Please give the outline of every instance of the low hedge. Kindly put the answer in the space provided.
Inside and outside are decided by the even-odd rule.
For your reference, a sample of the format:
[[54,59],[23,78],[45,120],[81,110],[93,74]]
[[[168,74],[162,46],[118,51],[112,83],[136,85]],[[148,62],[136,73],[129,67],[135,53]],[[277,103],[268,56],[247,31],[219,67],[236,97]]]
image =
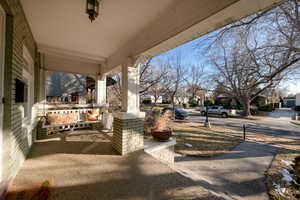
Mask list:
[[266,104],[268,105],[261,106],[257,109],[260,111],[269,111],[269,112],[274,110],[274,108],[272,104]]
[[300,106],[295,106],[294,110],[296,111],[300,111]]
[[146,99],[141,102],[144,104],[151,104],[153,102],[149,99]]
[[254,108],[251,108],[250,111],[251,115],[256,115],[258,113],[258,109]]

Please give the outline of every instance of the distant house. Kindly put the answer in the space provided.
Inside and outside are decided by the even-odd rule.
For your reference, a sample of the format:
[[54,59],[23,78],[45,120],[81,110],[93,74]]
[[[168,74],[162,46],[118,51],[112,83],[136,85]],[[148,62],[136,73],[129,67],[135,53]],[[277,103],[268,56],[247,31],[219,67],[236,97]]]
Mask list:
[[300,93],[299,93],[297,94],[296,95],[296,106],[300,106]]
[[153,95],[146,95],[141,97],[141,102],[148,102],[160,104],[166,102],[167,100],[167,98],[163,96],[160,96],[156,97],[156,101],[155,98],[155,96]]
[[252,101],[251,104],[259,107],[268,104],[268,98],[264,95],[260,95],[256,96]]
[[289,97],[284,97],[283,100],[283,107],[285,107],[290,108],[295,106],[296,104],[296,96],[291,96]]
[[[215,99],[215,103],[219,105],[228,106],[235,106],[239,105],[239,103],[237,99],[232,97],[230,97],[225,94],[219,94]],[[259,106],[257,107],[266,105],[268,101],[267,102],[267,97],[263,95],[258,95],[252,100],[251,105],[257,106]]]

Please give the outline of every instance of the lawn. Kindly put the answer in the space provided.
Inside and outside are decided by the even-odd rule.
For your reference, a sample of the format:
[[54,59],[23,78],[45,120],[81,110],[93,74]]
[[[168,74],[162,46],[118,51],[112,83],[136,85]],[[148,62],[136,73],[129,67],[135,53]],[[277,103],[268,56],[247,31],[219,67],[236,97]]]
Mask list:
[[[299,200],[300,198],[300,186],[292,183],[293,184],[288,184],[284,181],[282,180],[282,176],[279,171],[280,170],[285,169],[291,172],[293,171],[291,167],[288,166],[283,162],[288,161],[292,161],[296,158],[294,157],[300,156],[300,151],[286,150],[282,150],[278,152],[278,153],[274,158],[270,167],[267,173],[267,184],[269,192],[270,198],[272,200]],[[280,188],[286,188],[280,190],[276,189],[275,184],[280,186]]]
[[182,122],[173,122],[173,136],[176,136],[177,143],[175,147],[175,152],[183,155],[196,156],[201,156],[208,157],[218,155],[229,151],[233,149],[237,145],[242,142],[242,132],[219,127],[215,127],[209,128],[204,127],[202,123]]
[[247,140],[256,142],[260,142],[264,143],[278,146],[289,149],[300,150],[300,140],[296,139],[279,137],[262,134],[254,133],[247,133]]

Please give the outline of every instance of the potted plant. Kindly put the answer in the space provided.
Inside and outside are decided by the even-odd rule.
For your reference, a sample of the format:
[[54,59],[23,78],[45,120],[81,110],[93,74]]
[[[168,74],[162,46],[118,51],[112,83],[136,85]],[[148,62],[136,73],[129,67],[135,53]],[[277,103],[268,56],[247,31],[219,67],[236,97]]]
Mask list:
[[172,131],[170,127],[169,126],[170,120],[171,122],[172,112],[170,111],[168,111],[158,116],[154,119],[154,123],[153,126],[151,130],[151,134],[155,140],[157,140],[163,142],[168,141],[172,134]]

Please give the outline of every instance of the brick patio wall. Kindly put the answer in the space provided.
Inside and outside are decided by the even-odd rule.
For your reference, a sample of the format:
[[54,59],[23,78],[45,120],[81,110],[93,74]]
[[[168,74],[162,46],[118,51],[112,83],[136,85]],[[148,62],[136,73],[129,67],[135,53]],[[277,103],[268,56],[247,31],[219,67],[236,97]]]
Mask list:
[[[3,127],[4,159],[3,157],[4,170],[2,180],[3,183],[9,183],[14,176],[15,176],[27,155],[30,150],[27,139],[27,134],[24,128],[22,130],[22,120],[21,113],[19,110],[19,104],[15,102],[14,95],[15,97],[15,78],[23,79],[22,72],[24,66],[23,51],[23,46],[25,45],[34,60],[36,60],[36,44],[22,8],[19,0],[0,0],[0,4],[6,13],[6,28],[5,51],[5,66],[4,71],[5,75],[4,84],[5,89],[4,94],[5,101],[4,104],[4,120]],[[35,73],[38,66],[35,66]],[[39,79],[35,77],[37,81]]]

